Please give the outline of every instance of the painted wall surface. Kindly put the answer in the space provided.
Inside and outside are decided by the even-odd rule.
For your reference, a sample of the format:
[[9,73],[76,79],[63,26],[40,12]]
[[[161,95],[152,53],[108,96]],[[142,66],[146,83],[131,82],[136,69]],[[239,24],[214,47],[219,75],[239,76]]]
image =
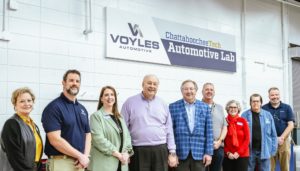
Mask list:
[[[249,108],[248,99],[253,92],[262,94],[266,103],[267,100],[267,89],[272,85],[286,90],[284,77],[284,68],[289,66],[283,62],[282,44],[282,34],[281,3],[271,0],[245,0],[245,36],[244,42],[242,34],[242,13],[243,5],[242,0],[150,0],[93,0],[92,9],[92,14],[93,33],[86,36],[82,33],[86,29],[87,13],[87,5],[86,0],[18,0],[18,10],[6,10],[6,27],[10,34],[9,41],[0,41],[0,127],[2,128],[4,121],[14,113],[10,100],[11,94],[14,89],[25,86],[31,87],[37,97],[34,109],[31,115],[36,122],[41,127],[40,119],[43,109],[50,101],[58,96],[62,90],[61,82],[63,73],[68,69],[75,68],[82,72],[82,85],[79,97],[90,113],[96,111],[97,101],[101,87],[105,85],[111,85],[117,88],[120,107],[127,98],[141,91],[141,81],[144,75],[152,73],[159,77],[160,83],[158,94],[168,103],[172,102],[182,97],[179,88],[182,81],[189,79],[195,80],[201,89],[204,82],[211,82],[215,84],[216,93],[215,101],[223,105],[230,99],[235,99],[244,103],[243,108]],[[143,15],[148,15],[159,18],[223,33],[234,35],[237,49],[237,72],[233,73],[184,67],[163,65],[112,59],[105,58],[105,34],[106,30],[105,11],[106,6],[124,10]],[[294,42],[299,41],[300,31],[300,8],[289,8],[290,39]],[[0,3],[0,26],[2,26],[2,3]],[[289,94],[282,94],[282,98],[289,103]],[[201,91],[198,91],[198,99],[202,98]]]

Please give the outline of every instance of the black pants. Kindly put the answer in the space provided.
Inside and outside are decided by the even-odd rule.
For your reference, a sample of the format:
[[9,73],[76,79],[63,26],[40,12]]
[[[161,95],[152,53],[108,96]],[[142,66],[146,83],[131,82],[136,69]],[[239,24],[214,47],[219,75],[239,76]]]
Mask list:
[[188,156],[185,160],[181,160],[180,159],[179,164],[175,169],[175,171],[205,171],[205,167],[203,163],[203,160],[194,160],[191,154],[191,151]]
[[129,170],[132,171],[168,171],[168,151],[167,146],[168,145],[164,144],[163,145],[149,146],[133,146],[134,154],[130,159]]
[[226,157],[224,157],[223,164],[223,171],[247,171],[248,167],[248,165],[249,157],[243,157],[236,159],[234,159],[232,160]]

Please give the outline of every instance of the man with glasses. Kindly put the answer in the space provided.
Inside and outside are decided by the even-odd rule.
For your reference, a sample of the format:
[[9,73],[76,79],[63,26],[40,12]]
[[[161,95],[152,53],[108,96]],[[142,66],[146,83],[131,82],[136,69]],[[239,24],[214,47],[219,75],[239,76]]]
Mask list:
[[189,80],[185,80],[181,85],[181,91],[183,98],[169,105],[169,107],[173,123],[174,137],[175,135],[176,150],[179,160],[179,164],[175,171],[205,171],[205,167],[209,166],[211,163],[213,152],[213,137],[212,122],[210,113],[210,109],[208,105],[196,99],[196,95],[198,87],[195,81]]
[[202,100],[203,102],[209,105],[211,113],[213,127],[214,143],[213,141],[214,152],[212,157],[212,161],[211,165],[208,166],[206,170],[213,171],[221,171],[224,156],[224,152],[223,145],[224,147],[223,140],[224,140],[227,133],[227,125],[228,125],[225,119],[224,110],[222,106],[214,102],[215,89],[213,84],[211,83],[206,83],[203,85],[202,92],[203,97]]
[[277,152],[275,156],[271,158],[271,170],[274,171],[275,169],[276,164],[276,160],[278,160],[280,164],[280,170],[283,171],[289,171],[290,153],[290,141],[289,136],[294,127],[294,115],[290,105],[281,102],[280,99],[280,93],[278,88],[276,87],[272,87],[268,90],[269,96],[269,103],[265,104],[263,108],[271,113],[274,119],[278,138],[278,148]]
[[261,109],[262,103],[262,97],[258,94],[254,94],[250,96],[250,104],[251,108],[243,113],[242,117],[246,119],[249,125],[250,133],[250,157],[249,162],[248,171],[254,171],[256,164],[258,164],[260,171],[270,171],[270,158],[275,155],[277,148],[277,136],[274,121],[272,115],[268,111]]

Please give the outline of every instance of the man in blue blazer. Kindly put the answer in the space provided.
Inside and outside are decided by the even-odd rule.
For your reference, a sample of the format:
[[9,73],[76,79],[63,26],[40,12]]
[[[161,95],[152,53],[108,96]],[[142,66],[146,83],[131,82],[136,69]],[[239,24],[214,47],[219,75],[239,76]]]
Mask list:
[[181,86],[181,90],[183,98],[169,105],[169,107],[173,123],[173,127],[175,139],[176,147],[176,152],[179,159],[179,166],[174,170],[179,171],[205,171],[206,166],[210,165],[213,153],[213,138],[212,121],[210,113],[210,110],[208,105],[196,99],[196,95],[198,87],[195,81],[191,80],[185,80]]

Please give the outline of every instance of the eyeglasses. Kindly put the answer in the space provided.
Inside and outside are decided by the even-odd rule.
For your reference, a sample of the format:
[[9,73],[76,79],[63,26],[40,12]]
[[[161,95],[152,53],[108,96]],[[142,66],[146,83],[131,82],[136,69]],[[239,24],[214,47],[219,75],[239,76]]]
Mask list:
[[229,106],[229,109],[237,109],[239,107],[233,106]]

